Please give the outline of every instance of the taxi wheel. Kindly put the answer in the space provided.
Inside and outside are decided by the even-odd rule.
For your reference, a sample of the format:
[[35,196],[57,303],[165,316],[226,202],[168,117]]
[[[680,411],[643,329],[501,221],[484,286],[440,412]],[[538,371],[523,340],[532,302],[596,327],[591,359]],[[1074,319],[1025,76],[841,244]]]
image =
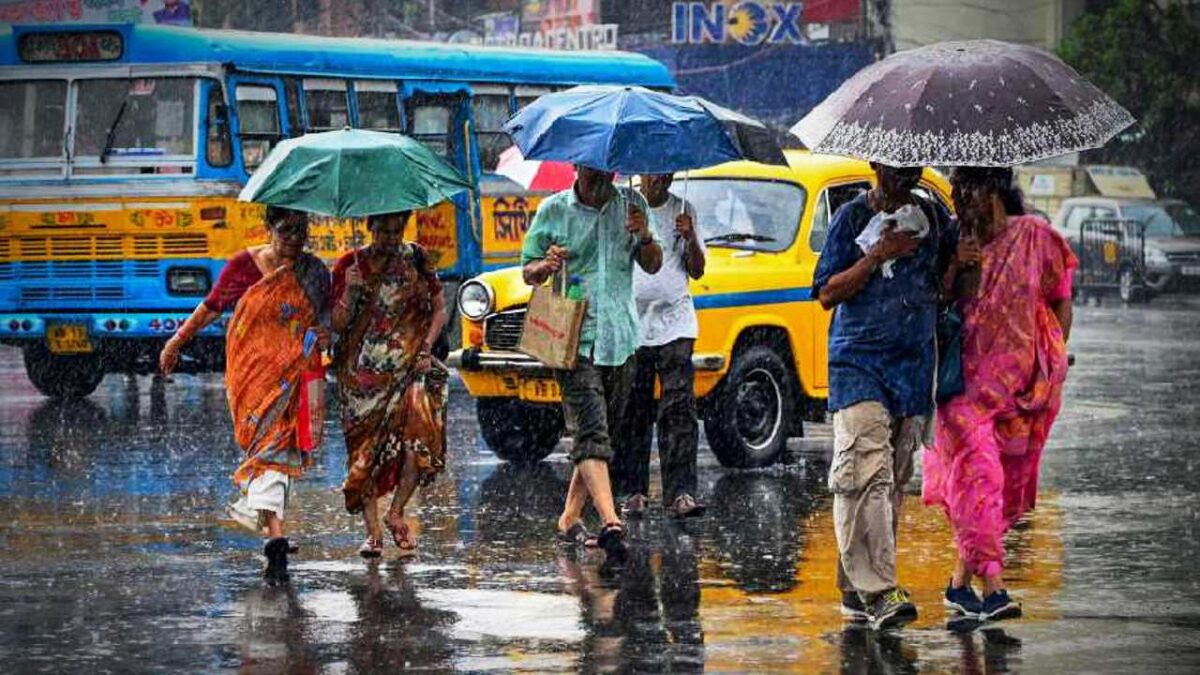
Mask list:
[[95,354],[81,355],[59,355],[51,353],[45,346],[40,344],[26,347],[24,351],[24,363],[28,378],[39,391],[46,396],[54,398],[83,398],[95,391],[105,374],[99,359]]
[[562,436],[564,424],[560,409],[555,406],[534,405],[518,400],[503,398],[479,398],[477,402],[477,416],[483,438],[489,447],[500,459],[517,464],[535,464],[551,454]]
[[705,432],[712,450],[723,466],[734,468],[750,468],[768,466],[777,462],[785,448],[788,435],[788,417],[796,407],[793,379],[783,360],[772,347],[760,345],[747,349],[736,356],[727,377],[720,387],[705,419]]

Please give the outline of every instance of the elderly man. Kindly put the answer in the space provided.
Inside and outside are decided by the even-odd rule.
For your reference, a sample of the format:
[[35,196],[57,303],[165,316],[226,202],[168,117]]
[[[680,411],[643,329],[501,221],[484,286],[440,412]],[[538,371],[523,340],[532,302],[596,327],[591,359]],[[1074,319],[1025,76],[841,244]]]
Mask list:
[[615,508],[608,467],[614,453],[609,430],[616,429],[629,397],[633,373],[633,357],[638,345],[638,326],[632,291],[634,263],[650,274],[657,272],[662,263],[662,248],[648,225],[649,215],[645,200],[636,191],[614,187],[613,174],[578,165],[574,187],[549,197],[539,206],[522,248],[523,279],[530,285],[542,285],[566,265],[570,277],[578,277],[588,306],[582,328],[577,368],[555,372],[561,388],[566,424],[575,441],[570,455],[575,467],[558,528],[560,538],[582,545],[590,539],[582,524],[582,511],[589,496],[604,524],[597,540],[611,563],[622,563],[625,553],[623,525]]
[[[956,240],[946,210],[913,194],[921,175],[921,168],[897,168],[873,164],[879,185],[841,207],[834,215],[814,278],[813,293],[825,309],[836,309],[828,335],[829,407],[833,414],[834,454],[828,483],[834,496],[833,515],[839,550],[838,580],[844,613],[882,628],[904,625],[918,615],[906,592],[898,587],[895,566],[896,532],[903,487],[913,475],[913,454],[921,443],[932,408],[935,359],[934,337],[940,282]],[[871,225],[881,233],[871,244],[861,236]]]

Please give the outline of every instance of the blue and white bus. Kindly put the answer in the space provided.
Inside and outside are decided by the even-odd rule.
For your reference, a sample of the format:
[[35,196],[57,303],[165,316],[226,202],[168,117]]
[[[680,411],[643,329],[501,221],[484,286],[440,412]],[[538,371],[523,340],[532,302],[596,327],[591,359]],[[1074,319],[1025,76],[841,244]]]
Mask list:
[[[455,201],[417,215],[416,237],[436,255],[450,294],[462,278],[515,262],[523,233],[540,198],[489,172],[509,141],[500,129],[509,116],[530,100],[553,90],[586,83],[626,83],[670,90],[675,82],[665,66],[644,56],[617,52],[569,52],[369,39],[352,39],[116,24],[0,27],[0,342],[23,348],[29,378],[45,395],[87,396],[107,372],[149,372],[159,348],[209,288],[227,258],[264,235],[259,207],[236,202],[236,193],[274,145],[289,136],[347,126],[405,133],[435,148],[477,187]],[[313,229],[313,252],[330,259],[363,241],[362,229],[345,222],[327,222]],[[196,372],[222,367],[222,324],[218,322],[191,345],[183,366]]]

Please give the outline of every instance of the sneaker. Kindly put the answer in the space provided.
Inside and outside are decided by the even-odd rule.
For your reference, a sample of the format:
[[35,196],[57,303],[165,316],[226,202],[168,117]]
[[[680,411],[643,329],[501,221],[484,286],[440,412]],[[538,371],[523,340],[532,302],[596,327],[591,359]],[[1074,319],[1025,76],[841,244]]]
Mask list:
[[855,591],[842,591],[842,597],[840,610],[842,615],[849,620],[856,622],[866,622],[871,620],[871,616],[861,598]]
[[917,618],[917,610],[904,590],[898,588],[894,588],[878,595],[872,604],[872,627],[877,630],[884,630],[899,627],[912,621]]
[[981,620],[997,621],[1022,617],[1021,605],[1010,598],[1006,590],[1002,589],[991,593],[983,600],[980,615]]
[[699,517],[703,515],[706,507],[689,494],[683,493],[677,497],[669,508],[668,511],[673,518],[680,519]]
[[289,580],[288,567],[288,554],[289,544],[287,539],[283,537],[270,539],[264,547],[264,553],[268,563],[263,575],[270,582],[285,582]]
[[948,608],[962,615],[975,616],[981,612],[983,602],[969,584],[956,589],[950,582],[945,590],[944,605]]
[[644,495],[636,494],[627,499],[622,505],[621,509],[624,516],[628,518],[640,518],[645,514],[647,507],[647,499]]

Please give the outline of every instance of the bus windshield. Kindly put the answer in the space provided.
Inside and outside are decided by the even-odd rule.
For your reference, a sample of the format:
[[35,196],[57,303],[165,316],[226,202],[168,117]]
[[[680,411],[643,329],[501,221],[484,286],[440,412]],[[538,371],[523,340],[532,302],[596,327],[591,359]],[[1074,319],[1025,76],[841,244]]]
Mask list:
[[142,78],[138,79],[103,79],[77,81],[77,125],[74,154],[80,157],[109,155],[134,157],[185,156],[190,159],[193,154],[196,79],[192,78]]
[[34,81],[0,82],[0,128],[5,129],[5,133],[0,135],[0,159],[17,160],[60,158],[63,153],[63,142],[65,135],[65,122],[67,85],[66,81],[40,80]]
[[76,90],[75,119],[67,120],[67,82],[58,80],[12,81],[0,83],[0,126],[9,132],[0,137],[0,160],[60,159],[68,155],[64,150],[68,129],[75,129],[69,155],[77,159],[103,162],[119,158],[123,162],[189,162],[194,161],[197,78],[153,78],[76,80],[73,84]]

